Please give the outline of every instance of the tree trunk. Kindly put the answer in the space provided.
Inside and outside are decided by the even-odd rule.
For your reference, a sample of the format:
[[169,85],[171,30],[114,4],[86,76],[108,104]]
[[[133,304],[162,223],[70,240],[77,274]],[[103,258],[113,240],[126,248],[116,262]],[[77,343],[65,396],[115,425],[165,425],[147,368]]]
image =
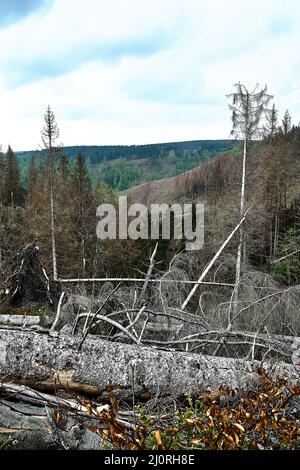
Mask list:
[[101,438],[83,425],[81,420],[74,415],[72,416],[66,412],[60,412],[62,419],[58,424],[54,417],[55,408],[45,403],[38,404],[34,404],[34,400],[26,402],[8,397],[3,397],[0,402],[0,449],[43,450],[76,450],[99,450],[101,447]]
[[58,277],[57,272],[57,264],[56,249],[55,232],[54,211],[54,207],[53,186],[53,181],[51,181],[50,197],[51,213],[51,229],[52,249],[53,269],[53,279],[56,281]]
[[[260,362],[207,356],[128,344],[109,342],[94,336],[87,336],[81,347],[82,336],[72,336],[64,334],[54,334],[2,328],[0,332],[0,380],[11,381],[44,390],[56,390],[63,387],[78,392],[83,392],[105,397],[112,390],[117,396],[124,397],[132,396],[132,392],[142,398],[149,398],[159,393],[163,395],[180,396],[188,392],[198,395],[207,390],[215,390],[222,384],[234,390],[249,390],[259,383],[257,368],[262,366]],[[280,362],[276,363],[264,363],[264,368],[271,377],[286,375],[291,382],[299,380],[300,367]]]
[[[244,228],[242,224],[240,227],[239,242],[237,255],[236,266],[236,276],[235,281],[236,285],[234,294],[233,299],[233,315],[235,315],[237,311],[238,307],[239,289],[240,282],[242,274],[242,257],[244,241]],[[240,207],[240,214],[242,218],[244,216],[245,200],[245,192],[246,170],[247,144],[247,136],[245,136],[244,143],[243,157],[242,174],[241,192]]]

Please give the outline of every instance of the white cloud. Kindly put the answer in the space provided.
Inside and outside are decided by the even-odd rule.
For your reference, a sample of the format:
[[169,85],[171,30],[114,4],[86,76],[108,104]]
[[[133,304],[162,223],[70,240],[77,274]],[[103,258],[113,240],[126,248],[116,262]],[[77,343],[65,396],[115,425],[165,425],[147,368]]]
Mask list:
[[246,2],[213,0],[209,2],[196,0],[138,0],[112,0],[108,2],[101,0],[56,0],[47,14],[31,16],[0,31],[0,66],[3,71],[0,81],[0,98],[3,111],[0,116],[1,144],[9,144],[18,149],[37,148],[43,112],[48,103],[54,108],[61,131],[61,138],[65,145],[80,144],[113,144],[144,143],[205,138],[227,138],[230,130],[230,118],[225,95],[233,90],[232,84],[240,80],[250,87],[256,83],[267,84],[282,113],[289,107],[295,121],[299,122],[299,79],[300,5],[293,0],[282,1],[272,0]]

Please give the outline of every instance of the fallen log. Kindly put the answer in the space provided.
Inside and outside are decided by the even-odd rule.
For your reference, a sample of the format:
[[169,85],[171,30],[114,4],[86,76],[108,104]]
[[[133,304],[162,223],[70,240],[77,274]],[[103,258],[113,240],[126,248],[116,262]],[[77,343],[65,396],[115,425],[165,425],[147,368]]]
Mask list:
[[101,447],[101,438],[84,425],[80,416],[73,415],[67,412],[61,411],[61,419],[59,423],[55,418],[55,409],[46,404],[42,407],[34,404],[19,402],[15,402],[10,399],[1,399],[0,404],[0,443],[3,448],[11,449],[52,450],[58,449],[69,450],[73,449],[86,450],[99,450]]
[[40,318],[39,316],[17,315],[12,314],[10,315],[2,314],[4,315],[0,315],[0,325],[22,326],[24,327],[28,326],[39,325],[40,323]]
[[220,357],[214,357],[129,344],[110,342],[88,334],[80,349],[82,335],[71,336],[63,333],[50,333],[0,328],[0,380],[24,384],[36,389],[49,390],[65,388],[82,393],[89,393],[103,397],[112,391],[117,395],[131,397],[134,390],[135,397],[148,398],[157,394],[179,396],[188,392],[196,395],[209,390],[215,390],[222,384],[231,389],[248,391],[258,386],[260,379],[256,369],[263,366],[270,377],[286,376],[293,384],[300,379],[300,369],[298,365],[283,363],[250,361]]

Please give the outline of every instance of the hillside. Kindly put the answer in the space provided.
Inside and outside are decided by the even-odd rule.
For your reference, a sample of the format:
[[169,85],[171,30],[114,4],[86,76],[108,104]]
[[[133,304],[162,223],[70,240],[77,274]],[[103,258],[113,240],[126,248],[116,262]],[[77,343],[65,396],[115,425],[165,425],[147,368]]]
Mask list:
[[[181,201],[202,201],[214,205],[221,205],[230,200],[234,204],[239,202],[240,192],[242,148],[237,146],[229,151],[219,153],[209,160],[203,162],[192,169],[181,174],[168,178],[146,182],[128,189],[122,193],[127,194],[131,203],[139,202],[148,206],[153,203],[169,203]],[[247,163],[247,182],[249,189],[249,203],[255,199],[260,200],[263,189],[264,175],[266,160],[266,145],[256,143],[252,147]],[[285,166],[287,190],[286,195],[288,205],[300,194],[300,159],[298,154],[292,153],[287,156],[288,160],[284,162]]]
[[[299,248],[299,233],[300,183],[299,128],[296,129],[283,144],[279,139],[273,143],[254,144],[248,156],[246,167],[246,207],[254,206],[247,217],[246,227],[248,251],[247,262],[249,271],[254,268],[269,269],[269,257],[291,252]],[[152,203],[196,202],[204,203],[205,211],[205,243],[201,255],[201,264],[205,267],[205,261],[209,259],[239,220],[239,211],[241,184],[242,158],[242,148],[238,148],[219,154],[214,158],[185,173],[169,178],[148,182],[129,189],[121,194],[127,194],[130,203],[143,203],[149,207]],[[234,279],[233,271],[234,261],[230,261],[231,267],[229,271],[225,270],[223,280]],[[299,260],[295,260],[295,280],[299,277]],[[275,277],[286,280],[286,273],[282,276],[276,272]],[[232,258],[234,260],[234,243],[233,245]],[[290,268],[282,266],[283,271]]]
[[[195,140],[197,141],[177,142],[158,144],[122,146],[78,146],[62,148],[57,158],[59,162],[59,155],[67,156],[72,166],[79,152],[85,156],[90,176],[94,185],[97,185],[100,180],[104,180],[108,185],[117,190],[123,190],[144,182],[175,176],[187,171],[212,158],[219,152],[230,148],[232,142],[228,140]],[[45,156],[44,151],[28,151],[24,152],[17,152],[17,157],[20,164],[23,179],[25,181],[29,164],[32,158],[40,162],[44,162]]]

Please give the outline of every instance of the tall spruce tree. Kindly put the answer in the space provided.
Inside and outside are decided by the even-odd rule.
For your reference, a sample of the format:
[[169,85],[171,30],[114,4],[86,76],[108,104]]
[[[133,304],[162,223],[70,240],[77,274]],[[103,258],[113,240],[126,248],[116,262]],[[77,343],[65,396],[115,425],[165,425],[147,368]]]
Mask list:
[[290,132],[292,127],[291,122],[291,116],[288,110],[287,109],[282,120],[282,129],[285,136],[287,136],[289,132]]
[[31,194],[33,191],[37,183],[38,179],[38,175],[39,175],[37,166],[34,157],[32,157],[28,168],[27,179],[27,190],[28,194]]
[[273,138],[278,131],[278,111],[274,103],[272,107],[266,114],[266,123],[263,127],[263,131],[264,137],[268,137]]
[[55,225],[54,189],[55,167],[54,161],[57,149],[55,145],[57,140],[59,136],[59,130],[56,122],[54,114],[49,105],[44,116],[44,126],[41,131],[41,135],[43,144],[47,152],[48,162],[49,183],[50,191],[49,198],[50,206],[51,228],[52,253],[53,275],[54,280],[57,280],[58,275],[57,270],[57,255],[56,248]]
[[3,213],[4,196],[4,192],[5,170],[5,161],[4,154],[3,154],[1,146],[0,147],[0,276],[3,270],[3,251],[4,233],[3,220],[3,216],[2,211]]
[[70,175],[69,160],[67,156],[65,155],[60,156],[59,169],[60,178],[63,183],[67,184],[69,183]]
[[87,259],[89,256],[90,240],[91,236],[95,231],[95,210],[93,198],[92,187],[86,164],[85,158],[80,152],[77,156],[73,174],[72,177],[72,206],[73,224],[80,241],[80,252],[81,266],[80,273],[84,278],[86,275],[86,267]]
[[0,208],[2,208],[4,203],[4,187],[6,168],[6,163],[5,158],[0,145]]
[[4,184],[4,201],[6,205],[11,205],[12,207],[20,205],[22,201],[22,189],[20,179],[20,171],[18,163],[15,154],[9,145],[6,155],[5,175]]

